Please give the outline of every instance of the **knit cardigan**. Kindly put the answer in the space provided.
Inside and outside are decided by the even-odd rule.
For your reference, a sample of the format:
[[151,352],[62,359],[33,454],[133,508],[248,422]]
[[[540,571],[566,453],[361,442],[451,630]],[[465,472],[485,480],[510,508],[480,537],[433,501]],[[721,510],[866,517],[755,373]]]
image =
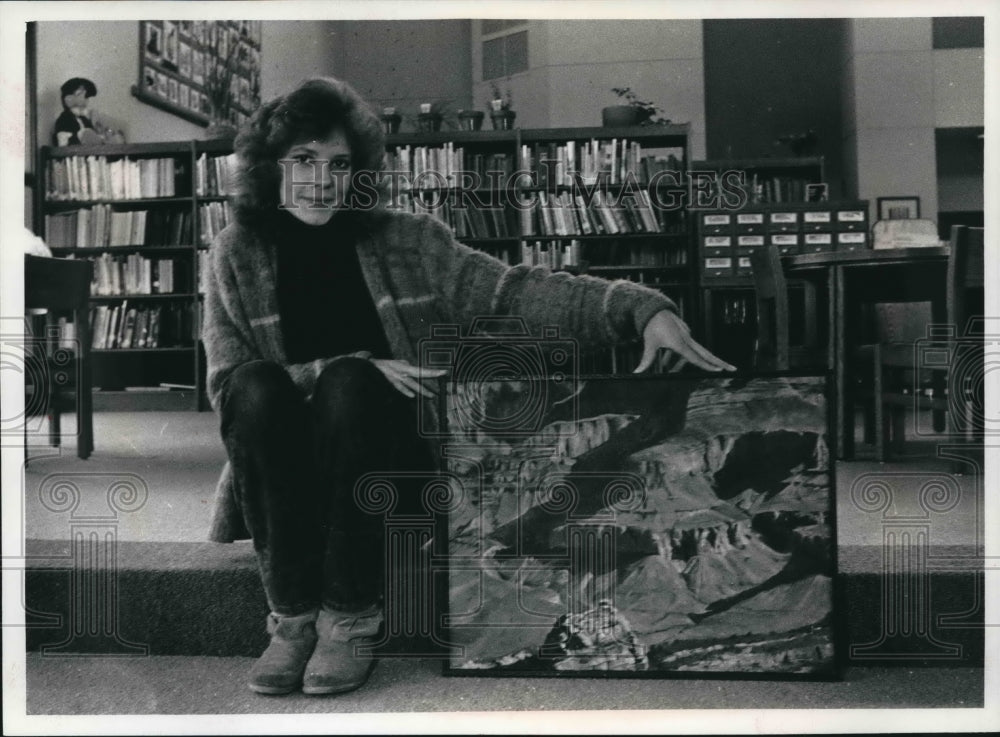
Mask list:
[[[383,326],[393,357],[418,364],[419,341],[430,338],[432,325],[468,326],[478,316],[520,316],[535,337],[543,327],[558,326],[561,337],[575,340],[582,350],[634,340],[657,311],[676,310],[674,303],[657,291],[626,281],[613,281],[522,265],[511,266],[457,242],[448,228],[431,216],[379,210],[364,214],[356,243],[360,266]],[[276,291],[276,242],[235,222],[222,231],[211,247],[202,336],[207,358],[207,390],[211,405],[218,412],[222,390],[229,374],[240,365],[263,358],[284,366],[303,393],[310,396],[317,376],[335,357],[290,365],[286,357]],[[226,542],[249,537],[233,493],[234,478],[227,462],[217,486],[210,540]]]

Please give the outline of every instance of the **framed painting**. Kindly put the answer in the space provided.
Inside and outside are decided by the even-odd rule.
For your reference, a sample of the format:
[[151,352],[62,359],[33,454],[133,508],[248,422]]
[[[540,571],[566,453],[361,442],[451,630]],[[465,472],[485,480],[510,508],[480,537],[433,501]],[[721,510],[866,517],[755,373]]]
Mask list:
[[447,536],[447,572],[437,591],[445,600],[442,637],[450,651],[444,671],[450,675],[706,677],[837,679],[839,643],[835,585],[834,469],[827,446],[830,435],[826,377],[814,375],[694,376],[669,375],[574,378],[555,373],[544,379],[488,380],[451,386],[444,401],[446,473],[460,489],[438,534]]
[[920,198],[916,196],[899,196],[895,197],[877,197],[878,220],[902,219],[920,219]]

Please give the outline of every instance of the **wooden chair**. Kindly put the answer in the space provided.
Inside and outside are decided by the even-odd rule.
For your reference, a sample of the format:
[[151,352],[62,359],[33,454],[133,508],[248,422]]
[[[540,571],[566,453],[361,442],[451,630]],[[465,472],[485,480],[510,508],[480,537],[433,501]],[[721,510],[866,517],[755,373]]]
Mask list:
[[[971,407],[978,400],[969,393],[977,389],[963,380],[964,372],[951,370],[960,360],[966,367],[982,360],[982,343],[967,335],[974,317],[983,313],[982,292],[984,285],[984,233],[982,228],[954,226],[951,235],[947,275],[946,326],[934,326],[927,340],[916,343],[889,343],[863,347],[870,357],[875,405],[876,453],[880,461],[888,460],[890,449],[900,453],[905,439],[905,418],[907,409],[932,411],[934,431],[940,432],[946,430],[946,419],[954,432],[971,438],[977,430]],[[929,386],[922,380],[930,374]]]
[[[46,379],[46,385],[30,387],[34,390],[46,393],[48,399],[43,405],[48,411],[50,444],[60,445],[60,416],[65,400],[65,390],[70,383],[67,377],[77,374],[72,389],[78,425],[78,442],[77,455],[82,459],[88,458],[94,449],[93,431],[91,345],[89,318],[89,304],[92,275],[92,263],[88,260],[53,258],[25,255],[24,278],[25,309],[47,309],[43,360],[47,362],[47,370],[41,373]],[[58,313],[71,313],[75,327],[76,349],[75,355],[59,349],[51,330]]]
[[764,370],[786,370],[790,368],[818,364],[815,291],[813,285],[807,282],[801,284],[805,298],[805,324],[803,342],[799,345],[790,345],[788,284],[782,268],[780,252],[775,245],[752,251],[751,260],[755,289],[757,313],[757,341],[754,358],[754,367]]

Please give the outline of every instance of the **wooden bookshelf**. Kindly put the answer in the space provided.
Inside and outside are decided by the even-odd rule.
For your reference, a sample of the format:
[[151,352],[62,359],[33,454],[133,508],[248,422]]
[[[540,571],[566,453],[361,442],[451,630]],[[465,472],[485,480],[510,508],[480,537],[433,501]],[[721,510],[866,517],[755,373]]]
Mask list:
[[[592,127],[391,134],[386,144],[391,169],[405,173],[415,186],[402,194],[399,206],[434,215],[450,226],[457,239],[512,264],[544,265],[552,269],[634,280],[660,290],[675,300],[688,321],[697,303],[695,296],[696,275],[686,202],[687,184],[684,178],[689,158],[689,125],[669,125],[620,128]],[[632,370],[642,353],[631,347],[586,359],[584,369],[591,373]],[[459,182],[459,171],[476,172],[477,178]],[[672,192],[674,208],[654,206],[667,201],[664,192]]]
[[[231,153],[231,143],[218,141],[184,141],[169,143],[58,147],[43,147],[39,152],[36,224],[56,256],[91,259],[95,264],[95,282],[91,297],[93,338],[95,405],[96,409],[206,409],[204,360],[200,339],[202,283],[208,236],[205,207],[213,207],[218,231],[225,197],[220,191],[216,168],[206,175],[206,165]],[[192,387],[187,390],[164,390],[163,383]]]
[[[769,158],[723,159],[699,160],[692,162],[692,172],[701,172],[714,175],[715,185],[703,189],[703,196],[713,197],[719,193],[720,189],[733,188],[735,175],[742,179],[742,187],[746,193],[746,201],[749,205],[806,202],[808,198],[806,189],[807,185],[825,183],[823,157],[767,157]],[[707,203],[695,201],[701,207]]]

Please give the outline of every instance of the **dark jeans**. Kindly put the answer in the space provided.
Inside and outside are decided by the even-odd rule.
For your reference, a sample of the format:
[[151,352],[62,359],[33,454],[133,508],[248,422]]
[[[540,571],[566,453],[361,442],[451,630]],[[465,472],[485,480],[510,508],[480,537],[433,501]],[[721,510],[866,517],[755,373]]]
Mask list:
[[[260,360],[240,366],[230,375],[221,402],[221,431],[235,477],[237,497],[258,558],[263,584],[271,609],[278,614],[295,615],[321,605],[344,611],[358,611],[379,603],[385,574],[384,516],[360,508],[354,497],[355,481],[368,472],[428,472],[435,466],[427,445],[418,436],[414,401],[399,393],[372,362],[362,358],[345,358],[333,362],[319,375],[313,396],[308,400],[279,364]],[[395,512],[409,509],[417,500],[424,481],[403,479],[394,483],[400,497]]]

